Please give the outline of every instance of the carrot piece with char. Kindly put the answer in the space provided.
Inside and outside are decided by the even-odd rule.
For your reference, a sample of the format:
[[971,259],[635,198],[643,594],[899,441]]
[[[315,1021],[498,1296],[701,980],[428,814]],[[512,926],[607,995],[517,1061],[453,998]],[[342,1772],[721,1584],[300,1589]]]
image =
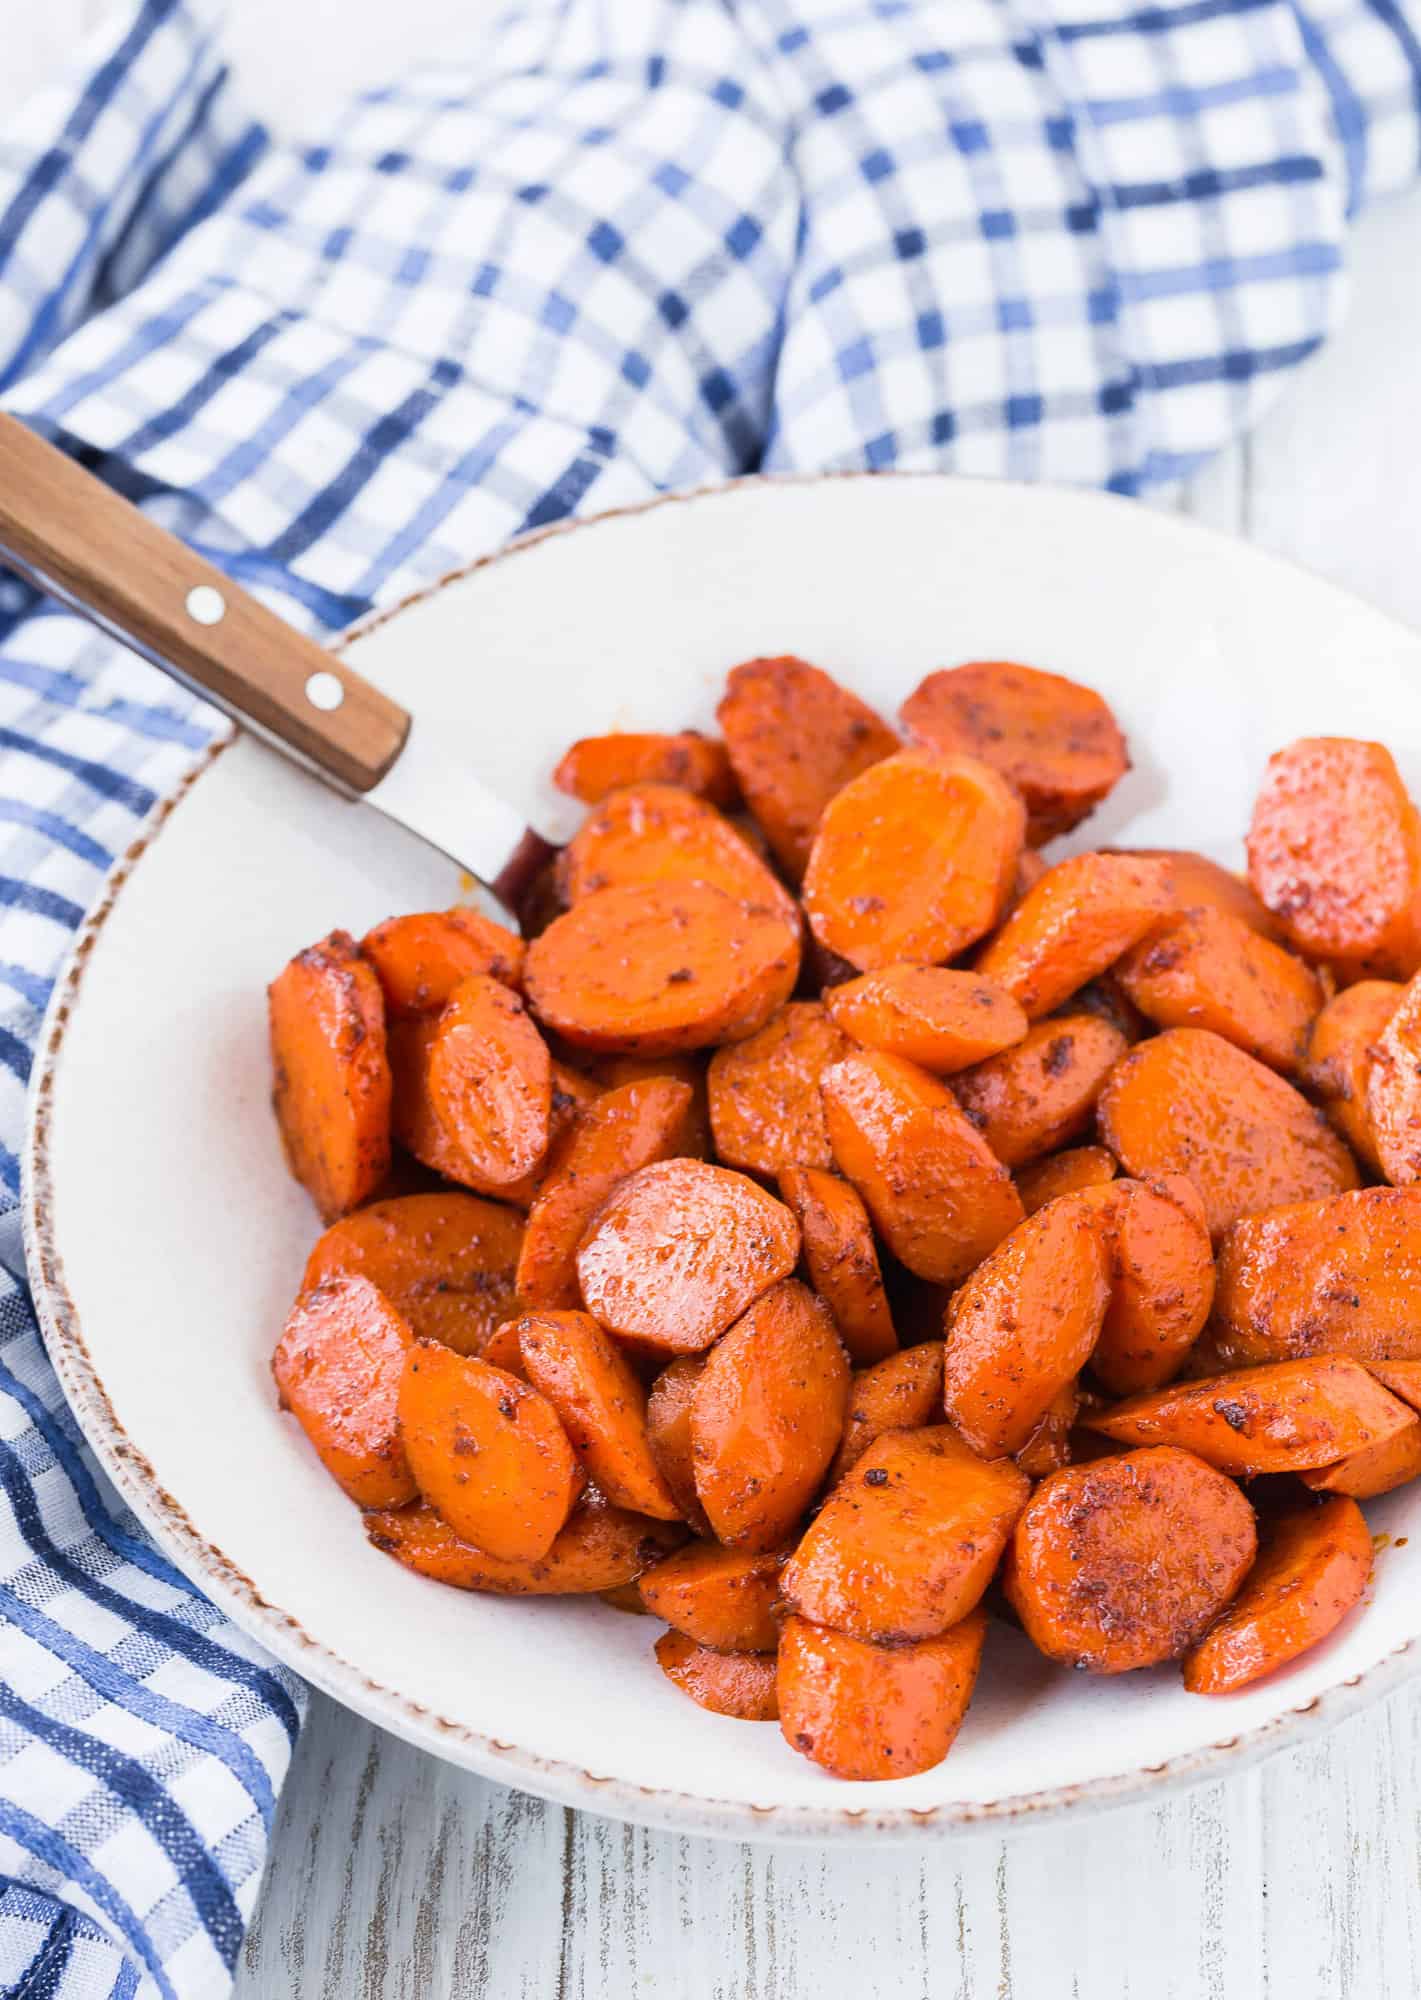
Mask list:
[[346,1214],[376,1193],[390,1168],[391,1072],[387,1053],[384,1003],[379,981],[348,933],[336,931],[296,955],[271,984],[268,994],[274,1108],[291,1174],[306,1189],[326,1223]]
[[398,1507],[416,1498],[417,1489],[397,1429],[397,1401],[400,1378],[413,1336],[407,1324],[377,1288],[363,1277],[336,1277],[303,1291],[288,1318],[271,1366],[283,1407],[293,1414],[334,1479],[357,1505],[368,1508]]

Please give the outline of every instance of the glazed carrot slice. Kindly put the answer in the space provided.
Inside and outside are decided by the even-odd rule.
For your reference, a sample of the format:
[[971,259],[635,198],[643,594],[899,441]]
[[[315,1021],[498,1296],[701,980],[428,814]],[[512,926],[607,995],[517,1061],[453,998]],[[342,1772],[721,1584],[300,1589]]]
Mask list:
[[725,744],[688,730],[671,734],[650,732],[618,732],[580,739],[564,754],[552,777],[557,788],[592,806],[615,791],[645,784],[677,786],[718,807],[734,805],[739,793]]
[[620,1588],[633,1581],[684,1538],[684,1528],[610,1507],[591,1491],[576,1505],[544,1555],[534,1560],[498,1558],[462,1540],[428,1503],[394,1512],[366,1513],[365,1528],[370,1543],[411,1571],[451,1587],[500,1595],[587,1595]]
[[791,996],[799,966],[798,928],[776,908],[736,901],[708,882],[662,880],[610,888],[582,898],[530,945],[525,971],[526,992],[539,1019],[574,1045],[596,1050],[658,1056],[743,1039],[757,1031]]
[[819,669],[799,659],[788,657],[753,659],[731,670],[717,716],[744,797],[787,875],[797,882],[802,875],[824,806],[856,775],[900,749],[897,737],[868,706]]
[[821,1081],[831,1142],[839,1169],[858,1191],[893,1254],[915,1275],[937,1283],[952,1283],[964,1276],[1021,1220],[1021,1204],[1006,1169],[966,1117],[949,1088],[900,1058],[864,1051],[833,1066]]
[[612,888],[703,882],[719,889],[733,900],[776,912],[798,932],[798,912],[792,897],[737,829],[709,804],[672,785],[639,785],[613,794],[591,813],[560,857],[560,878],[566,903],[573,905],[592,894]]
[[519,1321],[519,1341],[524,1375],[548,1400],[591,1480],[611,1504],[662,1519],[680,1519],[680,1510],[656,1464],[647,1437],[645,1390],[625,1357],[589,1313],[551,1310],[527,1314]]
[[438,1341],[464,1354],[480,1354],[494,1331],[513,1313],[522,1218],[509,1209],[468,1194],[445,1191],[378,1201],[330,1226],[312,1249],[302,1281],[307,1290],[338,1277],[364,1277],[380,1289],[418,1337]]
[[894,964],[834,986],[824,997],[833,1022],[858,1044],[904,1058],[939,1076],[968,1067],[1021,1040],[1027,1032],[1027,1019],[1014,999],[994,983],[973,973],[935,966]]
[[432,1113],[463,1161],[460,1180],[493,1195],[528,1176],[540,1164],[549,1142],[552,1082],[550,1052],[517,995],[488,975],[475,975],[461,982],[441,1014],[428,1051],[426,1081]]
[[899,1351],[853,1375],[843,1435],[830,1472],[831,1486],[837,1484],[884,1434],[891,1431],[915,1431],[930,1425],[941,1412],[944,1345],[940,1341],[927,1341]]
[[1172,889],[1173,907],[1179,911],[1207,908],[1243,922],[1257,934],[1279,944],[1285,941],[1283,927],[1257,896],[1245,878],[1197,852],[1171,849],[1130,849],[1117,851],[1166,864]]
[[696,1492],[692,1447],[691,1414],[695,1388],[705,1362],[702,1355],[688,1355],[672,1361],[656,1376],[647,1403],[647,1436],[653,1458],[677,1504],[678,1512],[699,1534],[709,1536],[710,1530]]
[[713,1713],[744,1721],[773,1721],[778,1719],[776,1660],[773,1653],[715,1651],[698,1645],[680,1632],[672,1630],[662,1635],[653,1648],[658,1665],[672,1682],[700,1706]]
[[1238,1596],[1203,1639],[1190,1650],[1183,1662],[1184,1686],[1191,1692],[1216,1695],[1234,1692],[1285,1666],[1330,1635],[1361,1599],[1372,1571],[1373,1551],[1366,1522],[1354,1499],[1340,1496],[1321,1505],[1292,1511],[1269,1522],[1255,1565]]
[[1107,1390],[1119,1397],[1160,1387],[1178,1373],[1206,1324],[1215,1295],[1215,1267],[1202,1202],[1192,1183],[1175,1175],[1150,1184],[1125,1178],[1083,1196],[1099,1218],[1108,1257],[1111,1298],[1090,1360],[1093,1373]]
[[360,948],[378,975],[390,1015],[439,1013],[465,978],[486,974],[516,990],[520,984],[526,946],[520,937],[477,910],[460,906],[444,911],[393,917],[368,932]]
[[1309,1030],[1324,1001],[1319,978],[1293,954],[1263,938],[1239,920],[1211,908],[1198,908],[1167,918],[1129,951],[1116,969],[1121,986],[1147,1019],[1164,1028],[1197,1027],[1211,1030],[1282,1073],[1295,1076],[1303,1064]]
[[1410,1482],[1421,1474],[1421,1422],[1413,1422],[1376,1444],[1362,1448],[1334,1464],[1301,1473],[1302,1483],[1314,1492],[1345,1494],[1357,1500],[1377,1497]]
[[535,1388],[495,1367],[428,1342],[416,1342],[407,1355],[399,1389],[399,1429],[419,1492],[459,1537],[487,1554],[515,1561],[536,1562],[548,1553],[583,1484],[581,1468],[552,1406]]
[[1219,1470],[1241,1477],[1274,1472],[1298,1472],[1329,1464],[1382,1441],[1416,1420],[1414,1412],[1387,1391],[1361,1364],[1342,1356],[1275,1363],[1169,1386],[1085,1416],[1085,1426],[1131,1446],[1167,1444],[1187,1449]]
[[1067,1467],[1042,1481],[1017,1523],[1004,1565],[1004,1589],[1034,1645],[1047,1657],[1074,1668],[1111,1675],[1160,1664],[1188,1652],[1233,1598],[1253,1563],[1257,1542],[1253,1510],[1235,1483],[1188,1451],[1157,1446]]
[[1037,1023],[1017,1045],[950,1078],[950,1086],[968,1119],[980,1132],[993,1154],[1010,1168],[1026,1166],[1086,1131],[1108,1079],[1127,1052],[1126,1038],[1108,1021],[1092,1013],[1074,1012]]
[[718,1541],[753,1552],[776,1549],[787,1539],[819,1489],[841,1438],[849,1389],[849,1367],[827,1307],[801,1284],[790,1278],[756,1301],[711,1352],[694,1390],[691,1418],[694,1469],[698,1496]]
[[1091,1355],[1110,1298],[1109,1259],[1096,1214],[1083,1195],[1065,1196],[1022,1222],[975,1271],[953,1298],[947,1315],[944,1399],[947,1415],[973,1450],[988,1458],[1021,1450],[1059,1392],[1074,1380]]
[[522,1358],[521,1339],[522,1316],[506,1321],[499,1325],[478,1351],[478,1357],[493,1366],[526,1381],[529,1377]]
[[1039,1480],[1073,1461],[1071,1439],[1080,1405],[1080,1394],[1076,1382],[1065,1384],[1056,1394],[1022,1446],[1013,1456],[1016,1465],[1030,1480]]
[[681,1154],[693,1102],[690,1086],[667,1077],[655,1077],[608,1091],[584,1109],[551,1157],[530,1210],[517,1268],[517,1290],[527,1304],[549,1307],[577,1306],[579,1299],[576,1252],[603,1202],[628,1174],[646,1165]]
[[1290,943],[1306,957],[1328,961],[1351,975],[1409,979],[1421,963],[1421,822],[1389,751],[1379,744],[1344,738],[1311,738],[1297,741],[1269,759],[1248,835],[1249,877],[1260,899],[1281,920]]
[[946,1758],[964,1719],[977,1678],[986,1632],[986,1615],[977,1610],[955,1628],[936,1637],[904,1646],[882,1647],[819,1628],[796,1616],[785,1622],[778,1659],[778,1694],[781,1730],[788,1744],[837,1777],[869,1781],[905,1777],[931,1768]]
[[1059,1196],[1106,1185],[1117,1176],[1117,1162],[1105,1147],[1088,1145],[1053,1154],[1021,1170],[1016,1177],[1016,1184],[1026,1213],[1031,1214]]
[[871,766],[840,791],[825,807],[806,868],[803,895],[810,926],[822,943],[864,971],[902,961],[939,964],[964,950],[992,929],[1010,893],[1024,832],[1020,799],[992,769],[971,757],[940,757],[917,751],[899,753]]
[[1366,1102],[1374,1048],[1397,1009],[1405,990],[1398,982],[1370,980],[1346,988],[1326,1003],[1311,1024],[1302,1080],[1318,1098],[1334,1128],[1371,1173],[1380,1175],[1381,1167]]
[[272,983],[268,995],[274,1107],[291,1175],[306,1188],[324,1221],[332,1221],[374,1195],[389,1169],[391,1078],[386,1046],[384,1006],[379,981],[347,932],[337,931],[297,955]]
[[897,1643],[934,1636],[959,1623],[978,1603],[994,1575],[1008,1537],[1030,1494],[1030,1481],[1008,1458],[982,1459],[947,1425],[887,1435],[878,1440],[834,1489],[802,1537],[782,1576],[783,1595],[795,1611],[815,1623],[873,1643]]
[[642,1598],[648,1609],[698,1645],[720,1653],[773,1652],[778,1644],[779,1626],[774,1614],[784,1556],[782,1551],[752,1552],[693,1543],[645,1573],[642,1582]]
[[655,1076],[668,1077],[687,1085],[692,1095],[681,1149],[683,1156],[710,1159],[712,1148],[706,1079],[707,1061],[701,1053],[682,1053],[647,1057],[625,1054],[604,1055],[596,1059],[594,1073],[599,1083],[608,1090]]
[[1421,1319],[1415,1306],[1421,1283],[1421,1188],[1394,1189],[1378,1187],[1281,1207],[1242,1220],[1229,1231],[1219,1247],[1215,1326],[1218,1350],[1225,1367],[1338,1353],[1368,1364],[1421,1362]]
[[1421,1411],[1421,1360],[1396,1359],[1370,1365],[1371,1371],[1384,1386],[1414,1409]]
[[1241,1217],[1285,1203],[1307,1200],[1356,1188],[1358,1175],[1350,1154],[1319,1113],[1280,1076],[1208,1030],[1176,1028],[1138,1045],[1117,1066],[1100,1094],[1100,1134],[1130,1175],[1144,1179],[1178,1173],[1192,1180],[1203,1198],[1210,1232],[1215,1239]]
[[697,1352],[709,1346],[761,1295],[793,1271],[799,1255],[799,1229],[790,1211],[746,1177],[699,1161],[679,1159],[653,1163],[625,1179],[604,1206],[576,1261],[586,1308],[612,1333],[666,1353]]
[[376,1508],[398,1507],[415,1498],[417,1489],[397,1432],[396,1409],[399,1383],[413,1334],[388,1300],[364,1277],[337,1277],[302,1292],[287,1321],[271,1363],[282,1406],[294,1415],[332,1476],[357,1506]]
[[911,738],[936,750],[969,753],[997,768],[1023,795],[1029,816],[1028,835],[1033,847],[1070,830],[1094,810],[1130,766],[1125,741],[1106,702],[1092,690],[1061,676],[1011,662],[977,662],[930,674],[903,705],[899,716]]
[[849,1051],[850,1043],[817,1001],[789,1003],[756,1034],[714,1054],[707,1075],[710,1118],[716,1154],[725,1166],[772,1176],[795,1163],[827,1169],[833,1163],[819,1085],[823,1071]]
[[1382,1173],[1395,1186],[1409,1186],[1421,1179],[1421,975],[1407,985],[1388,1021],[1372,1044],[1366,1092],[1366,1110],[1376,1158]]
[[829,1307],[851,1359],[857,1363],[873,1362],[892,1352],[898,1344],[868,1215],[858,1194],[848,1182],[812,1167],[786,1167],[779,1176],[780,1195],[799,1221],[804,1259],[813,1287]]
[[1021,900],[976,959],[976,970],[1012,996],[1032,1021],[1050,1013],[1138,942],[1170,910],[1172,893],[1167,864],[1110,853],[1087,853],[1066,859],[1049,868]]

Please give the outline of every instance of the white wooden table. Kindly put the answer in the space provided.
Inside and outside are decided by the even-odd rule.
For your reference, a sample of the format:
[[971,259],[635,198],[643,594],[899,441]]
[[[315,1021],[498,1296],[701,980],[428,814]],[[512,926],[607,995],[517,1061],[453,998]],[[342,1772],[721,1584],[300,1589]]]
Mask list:
[[[1020,1833],[917,1848],[775,1849],[676,1838],[553,1807],[444,1767],[318,1698],[283,1799],[263,1901],[246,1946],[238,2000],[632,2000],[643,1994],[695,2000],[1285,2000],[1415,2000],[1421,1989],[1421,1689],[1402,1692],[1310,1747],[1170,1801]],[[1177,504],[1201,520],[1298,559],[1421,627],[1421,197],[1370,218],[1357,240],[1355,308],[1348,329],[1247,444],[1216,464]],[[490,0],[234,0],[230,37],[254,102],[276,120],[412,54],[467,45]],[[101,0],[0,0],[0,116],[42,77]],[[277,22],[282,63],[269,60]]]

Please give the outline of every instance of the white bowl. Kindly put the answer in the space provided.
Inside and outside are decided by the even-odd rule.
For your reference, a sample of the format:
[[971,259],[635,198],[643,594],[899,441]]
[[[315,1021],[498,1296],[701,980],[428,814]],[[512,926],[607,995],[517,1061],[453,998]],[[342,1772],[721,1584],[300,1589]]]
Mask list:
[[[39,1058],[27,1162],[29,1254],[50,1349],[79,1422],[118,1486],[175,1561],[271,1651],[339,1700],[432,1752],[559,1801],[689,1830],[765,1839],[925,1834],[1107,1803],[1234,1767],[1337,1719],[1416,1669],[1421,1621],[1421,1483],[1368,1507],[1373,1528],[1390,1533],[1366,1607],[1289,1671],[1223,1701],[1185,1695],[1175,1669],[1100,1681],[1053,1669],[1014,1631],[994,1627],[977,1696],[955,1749],[938,1769],[882,1785],[842,1784],[788,1750],[776,1729],[710,1717],[679,1694],[653,1665],[654,1623],[581,1600],[512,1601],[461,1594],[418,1579],[367,1547],[358,1518],[274,1400],[267,1362],[318,1224],[286,1174],[269,1108],[263,986],[294,951],[327,930],[450,902],[459,888],[452,869],[370,813],[345,805],[247,740],[216,753],[117,871],[56,995]],[[1421,640],[1325,584],[1249,549],[1127,502],[927,476],[743,483],[534,537],[355,632],[349,657],[418,715],[466,745],[468,766],[565,832],[577,813],[547,782],[558,753],[574,737],[619,726],[709,726],[725,669],[750,654],[801,652],[891,715],[927,670],[973,657],[1018,657],[1081,678],[1108,697],[1130,737],[1135,767],[1074,844],[1192,845],[1235,864],[1265,755],[1297,734],[1331,732],[1382,738],[1421,791]]]

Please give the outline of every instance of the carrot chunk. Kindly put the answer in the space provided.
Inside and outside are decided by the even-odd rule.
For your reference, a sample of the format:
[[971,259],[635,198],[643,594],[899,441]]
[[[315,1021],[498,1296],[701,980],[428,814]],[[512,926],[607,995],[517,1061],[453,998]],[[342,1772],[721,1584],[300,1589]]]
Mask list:
[[699,1535],[709,1536],[710,1529],[696,1491],[692,1445],[691,1416],[695,1388],[706,1357],[698,1354],[675,1358],[656,1376],[647,1403],[647,1431],[650,1450],[681,1515]]
[[1005,1168],[962,1111],[951,1091],[931,1076],[896,1057],[864,1051],[831,1067],[821,1082],[832,1147],[840,1170],[858,1191],[894,1255],[915,1275],[939,1283],[952,1283],[966,1275],[1022,1218],[1021,1202]]
[[312,1248],[302,1282],[307,1290],[339,1277],[363,1277],[378,1287],[419,1338],[438,1341],[463,1354],[480,1354],[491,1335],[513,1312],[522,1221],[512,1210],[467,1194],[449,1191],[400,1197],[374,1203],[332,1225]]
[[707,1075],[710,1119],[717,1157],[728,1167],[775,1176],[782,1168],[796,1164],[827,1168],[833,1163],[819,1085],[822,1073],[849,1050],[849,1042],[817,1001],[790,1002],[755,1035],[713,1055]]
[[641,1585],[645,1607],[698,1645],[720,1653],[772,1653],[778,1645],[779,1627],[775,1614],[784,1555],[782,1551],[752,1552],[693,1543],[645,1573]]
[[1293,1511],[1268,1523],[1256,1562],[1240,1593],[1208,1633],[1186,1655],[1183,1665],[1184,1686],[1191,1692],[1216,1695],[1234,1692],[1283,1667],[1330,1635],[1362,1597],[1372,1570],[1373,1552],[1366,1522],[1354,1499],[1339,1497],[1322,1505]]
[[680,1510],[655,1461],[647,1436],[645,1391],[626,1358],[589,1314],[577,1311],[546,1311],[525,1315],[519,1323],[519,1346],[525,1377],[549,1402],[591,1480],[611,1504],[660,1519],[680,1519]]
[[780,1195],[799,1221],[804,1259],[813,1287],[829,1307],[851,1359],[858,1363],[872,1362],[892,1352],[898,1344],[869,1220],[860,1196],[848,1182],[812,1167],[785,1167],[779,1177]]
[[1030,1494],[1030,1481],[1008,1458],[982,1460],[950,1427],[942,1426],[881,1437],[832,1491],[784,1569],[784,1598],[803,1618],[866,1641],[893,1644],[934,1636],[959,1623],[978,1603],[991,1580],[1012,1529]]
[[1203,1198],[1211,1235],[1215,1238],[1241,1217],[1285,1203],[1311,1199],[1357,1187],[1358,1175],[1350,1154],[1319,1113],[1282,1078],[1217,1035],[1203,1029],[1173,1029],[1137,1046],[1119,1063],[1100,1094],[1099,1121],[1102,1138],[1132,1177],[1148,1179],[1171,1173],[1191,1178]]
[[944,1346],[940,1340],[923,1342],[895,1353],[869,1367],[854,1372],[843,1434],[831,1471],[831,1484],[837,1484],[887,1431],[917,1431],[932,1423],[941,1410]]
[[557,788],[592,806],[601,803],[609,794],[628,787],[649,784],[677,786],[720,808],[735,804],[739,792],[725,744],[689,730],[672,734],[649,732],[617,732],[577,740],[563,756],[552,777]]
[[1367,980],[1342,990],[1326,1003],[1311,1024],[1302,1081],[1320,1101],[1332,1125],[1371,1174],[1382,1174],[1368,1107],[1368,1091],[1374,1048],[1396,1011],[1405,990],[1398,982]]
[[1023,796],[1029,817],[1028,836],[1033,847],[1070,830],[1091,813],[1130,767],[1125,740],[1107,704],[1096,692],[1064,677],[1017,664],[993,661],[972,663],[930,674],[903,705],[899,715],[910,737],[932,749],[976,755],[1001,772]]
[[674,1629],[663,1634],[653,1647],[656,1659],[663,1672],[683,1693],[712,1713],[747,1721],[774,1721],[778,1719],[776,1659],[772,1653],[715,1651],[701,1646]]
[[552,1086],[551,1061],[547,1047],[517,996],[488,975],[474,975],[461,983],[440,1015],[427,1055],[426,1083],[432,1113],[464,1167],[458,1178],[481,1193],[494,1194],[523,1179],[540,1164],[549,1142]]
[[781,1730],[788,1744],[834,1775],[849,1780],[883,1780],[908,1776],[934,1767],[946,1757],[959,1731],[975,1686],[986,1634],[986,1616],[977,1610],[951,1631],[905,1646],[882,1647],[822,1629],[797,1616],[786,1621],[778,1659],[778,1694]]
[[611,1196],[577,1254],[579,1282],[586,1307],[610,1332],[667,1353],[696,1352],[711,1345],[758,1297],[792,1272],[799,1256],[799,1229],[790,1211],[746,1177],[720,1167],[681,1159],[655,1163],[626,1178]]
[[1324,1001],[1318,976],[1291,953],[1263,938],[1241,921],[1211,908],[1198,908],[1165,919],[1128,953],[1117,968],[1117,977],[1128,996],[1147,1018],[1163,1028],[1196,1027],[1211,1030],[1279,1072],[1293,1076],[1302,1068],[1309,1030]]
[[1300,739],[1269,759],[1248,838],[1249,880],[1263,902],[1281,920],[1291,944],[1306,957],[1329,961],[1348,974],[1409,979],[1421,963],[1421,822],[1389,751],[1378,744],[1343,738]]
[[1421,975],[1407,985],[1388,1021],[1371,1046],[1371,1060],[1367,1083],[1366,1107],[1376,1158],[1383,1174],[1395,1186],[1409,1186],[1421,1179]]
[[608,1506],[591,1491],[575,1506],[544,1555],[536,1559],[496,1557],[462,1539],[428,1503],[394,1512],[366,1513],[365,1526],[370,1544],[413,1572],[454,1588],[507,1596],[587,1595],[620,1588],[633,1581],[685,1537],[682,1528]]
[[1019,902],[978,956],[976,971],[1011,995],[1033,1021],[1047,1015],[1105,970],[1149,931],[1171,907],[1170,879],[1166,864],[1110,853],[1087,853],[1066,859],[1049,868]]
[[994,983],[973,973],[934,966],[894,964],[836,985],[823,996],[831,1018],[842,1031],[859,1044],[904,1058],[939,1076],[968,1067],[1020,1041],[1028,1031],[1026,1017],[1014,999]]
[[1093,1373],[1108,1391],[1121,1396],[1158,1388],[1179,1371],[1207,1322],[1215,1293],[1215,1267],[1202,1202],[1192,1184],[1178,1176],[1151,1183],[1122,1179],[1084,1196],[1098,1217],[1109,1259],[1110,1300],[1091,1359]]
[[1014,1463],[1031,1480],[1041,1479],[1071,1462],[1074,1456],[1071,1440],[1080,1403],[1080,1393],[1076,1382],[1064,1384],[1056,1394],[1022,1446],[1013,1455]]
[[583,1484],[581,1469],[551,1404],[526,1383],[483,1362],[427,1342],[416,1342],[407,1355],[399,1389],[399,1428],[418,1490],[457,1535],[491,1556],[532,1563],[547,1555]]
[[271,1363],[282,1406],[292,1412],[334,1479],[359,1506],[373,1508],[398,1507],[415,1498],[417,1490],[397,1429],[396,1411],[399,1383],[413,1335],[391,1303],[364,1277],[337,1277],[303,1291],[291,1312]]
[[1414,1421],[1378,1443],[1365,1447],[1332,1465],[1305,1471],[1300,1476],[1302,1483],[1314,1492],[1345,1494],[1357,1500],[1376,1497],[1400,1487],[1421,1475],[1421,1422]]
[[1416,1302],[1421,1290],[1421,1188],[1394,1189],[1378,1187],[1281,1207],[1239,1221],[1219,1246],[1215,1330],[1220,1357],[1226,1367],[1332,1354],[1348,1356],[1365,1364],[1421,1361],[1421,1319]]
[[1172,849],[1128,849],[1115,851],[1166,864],[1174,909],[1180,912],[1202,908],[1211,909],[1245,923],[1251,930],[1275,943],[1286,942],[1282,925],[1256,894],[1245,878],[1198,852]]
[[1010,893],[1023,835],[1023,814],[1019,798],[992,769],[971,757],[940,757],[921,752],[899,752],[861,773],[825,806],[804,878],[804,904],[812,929],[822,943],[864,971],[899,962],[940,963],[964,950],[992,929]]
[[801,1284],[790,1278],[756,1301],[711,1352],[695,1387],[691,1419],[694,1470],[698,1496],[718,1541],[753,1552],[773,1550],[785,1542],[819,1489],[841,1438],[849,1388],[849,1367],[827,1307]]
[[523,939],[477,910],[462,906],[443,911],[393,917],[368,932],[360,949],[378,975],[390,1015],[438,1013],[466,977],[487,975],[516,990],[520,984],[526,948]]
[[1160,1664],[1188,1652],[1237,1593],[1255,1557],[1256,1531],[1252,1507],[1232,1481],[1188,1451],[1157,1446],[1067,1467],[1042,1481],[1017,1523],[1004,1565],[1004,1589],[1031,1640],[1046,1657],[1075,1668],[1111,1675]]
[[1016,1184],[1026,1213],[1031,1214],[1059,1196],[1105,1185],[1115,1179],[1118,1170],[1117,1163],[1106,1147],[1087,1145],[1055,1153],[1023,1169],[1016,1175]]
[[681,1151],[685,1157],[710,1159],[712,1150],[706,1077],[708,1060],[702,1052],[651,1056],[640,1056],[624,1053],[598,1056],[595,1061],[594,1074],[603,1088],[610,1090],[632,1082],[640,1082],[654,1076],[667,1077],[687,1085],[692,1094]]
[[379,981],[347,932],[337,931],[297,955],[271,984],[268,996],[274,1107],[291,1174],[309,1193],[324,1221],[332,1221],[374,1195],[389,1169],[391,1077],[386,1047],[384,1004]]
[[719,889],[733,900],[775,912],[798,933],[800,918],[793,898],[737,829],[714,808],[673,785],[639,785],[613,794],[592,812],[560,856],[560,879],[565,901],[571,906],[591,895],[607,889],[702,882]]
[[789,877],[796,881],[803,875],[814,834],[825,806],[854,776],[901,748],[895,735],[866,704],[836,683],[830,676],[796,657],[754,659],[732,669],[717,713],[731,761],[748,805]]
[[1037,1023],[1018,1044],[950,1078],[950,1085],[968,1119],[981,1133],[993,1154],[1010,1168],[1026,1166],[1085,1132],[1108,1079],[1127,1052],[1126,1038],[1110,1022],[1092,1013],[1074,1012]]

